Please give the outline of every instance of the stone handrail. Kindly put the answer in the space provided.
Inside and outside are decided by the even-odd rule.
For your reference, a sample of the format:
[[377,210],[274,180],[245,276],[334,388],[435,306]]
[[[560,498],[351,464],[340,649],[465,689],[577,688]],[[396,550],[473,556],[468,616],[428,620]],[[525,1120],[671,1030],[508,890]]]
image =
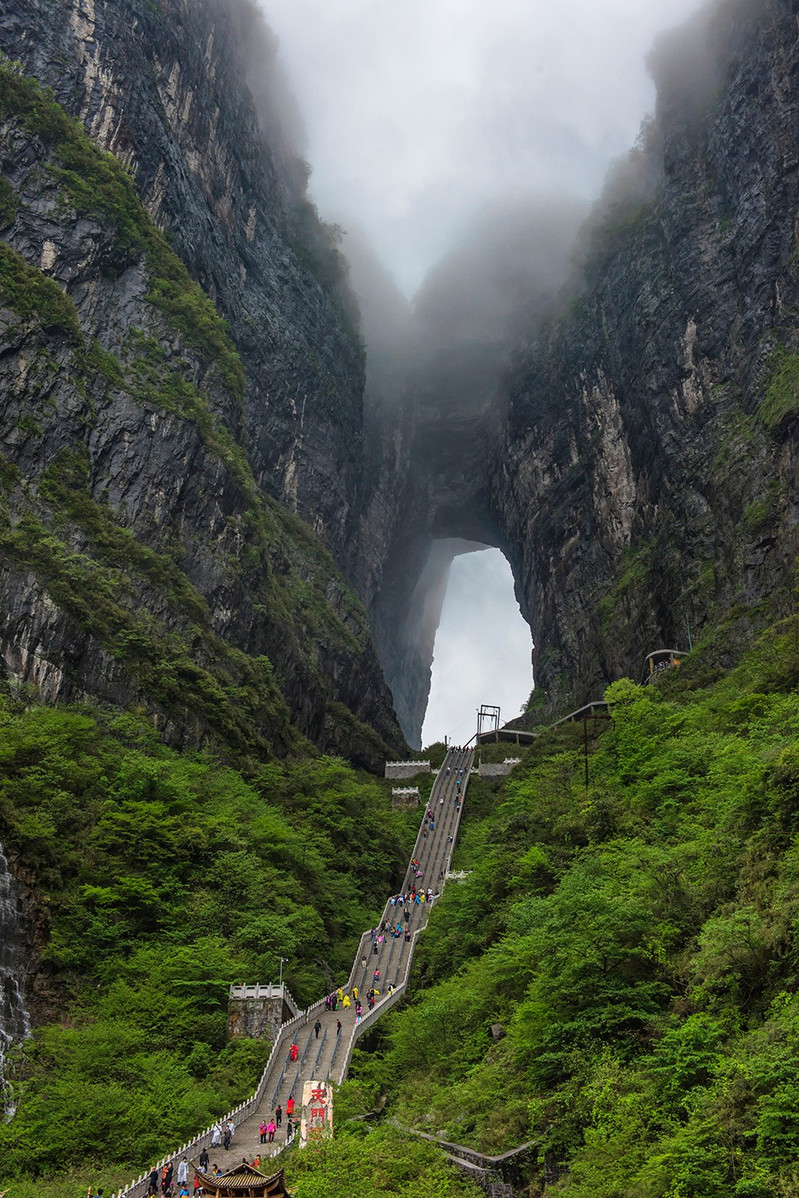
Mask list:
[[[260,1103],[264,1093],[270,1071],[289,1030],[293,1029],[302,1022],[302,1013],[289,1020],[282,1022],[257,1088],[252,1097],[238,1105],[226,1115],[214,1121],[221,1126],[232,1120],[237,1123],[248,1116]],[[197,1157],[203,1148],[210,1148],[213,1135],[213,1125],[159,1160],[155,1166],[160,1173],[166,1163],[186,1156],[188,1158]],[[149,1181],[149,1169],[113,1195],[112,1198],[146,1198]]]
[[503,1153],[495,1155],[484,1154],[468,1146],[450,1142],[406,1126],[391,1118],[390,1122],[406,1134],[410,1134],[435,1145],[451,1157],[460,1159],[482,1170],[501,1173],[518,1158],[533,1151],[537,1153],[540,1149],[540,1142],[534,1140],[528,1141]]
[[[215,1122],[223,1126],[232,1119],[236,1124],[247,1118],[259,1106],[265,1093],[270,1074],[289,1034],[293,1036],[299,1026],[307,1026],[316,1013],[324,1008],[325,996],[280,1025],[268,1060],[254,1094]],[[430,908],[428,905],[423,921],[413,934],[402,981],[391,993],[381,997],[374,1007],[352,1030],[338,1081],[346,1079],[352,1048],[357,1039],[377,1021],[385,1012],[398,1003],[405,993],[417,939],[426,926]],[[160,1173],[166,1163],[183,1157],[194,1158],[205,1148],[211,1146],[213,1125],[161,1159],[155,1166]],[[361,960],[370,950],[372,933],[370,929],[362,934],[345,988],[350,992],[361,967]],[[111,1198],[146,1198],[149,1175],[148,1169],[126,1187],[117,1191]],[[381,919],[385,920],[392,909],[390,897],[386,902]],[[230,990],[257,990],[258,986],[242,984]],[[262,987],[263,991],[271,988],[275,994],[283,987]],[[414,847],[420,846],[421,828]],[[447,854],[447,864],[452,852],[451,847]]]

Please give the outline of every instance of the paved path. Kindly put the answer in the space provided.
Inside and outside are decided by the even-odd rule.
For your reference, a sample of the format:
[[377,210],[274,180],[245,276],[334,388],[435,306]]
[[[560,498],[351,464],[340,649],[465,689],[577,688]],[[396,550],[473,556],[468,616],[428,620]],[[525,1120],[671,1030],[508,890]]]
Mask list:
[[[246,1157],[249,1162],[259,1153],[267,1173],[279,1169],[279,1162],[271,1166],[269,1158],[277,1155],[287,1146],[287,1117],[272,1144],[260,1144],[259,1125],[272,1119],[279,1104],[285,1110],[289,1098],[294,1096],[299,1114],[305,1080],[341,1082],[345,1078],[354,1042],[403,996],[409,977],[415,941],[428,919],[432,903],[406,904],[411,916],[406,924],[403,907],[387,901],[380,922],[410,927],[411,939],[387,936],[375,951],[373,931],[364,932],[344,991],[350,994],[357,986],[366,1014],[357,1026],[354,1006],[326,1012],[323,998],[281,1027],[266,1070],[254,1096],[237,1107],[235,1134],[230,1150],[211,1147],[211,1128],[204,1131],[158,1163],[159,1171],[168,1159],[177,1163],[185,1154],[193,1168],[197,1167],[201,1148],[208,1147],[211,1165],[226,1171]],[[440,894],[449,867],[459,825],[473,757],[472,750],[450,749],[431,789],[402,888],[407,894],[413,884]],[[147,1191],[147,1173],[142,1174],[118,1192],[114,1198],[144,1198]],[[369,1013],[364,996],[373,983],[375,968],[380,970],[379,982],[374,983],[380,992],[374,1009]],[[292,1040],[298,1044],[298,1061],[292,1062],[289,1056]],[[429,829],[428,809],[432,812],[435,828]],[[321,1025],[318,1037],[314,1028],[317,1019]]]
[[[299,1112],[304,1080],[342,1081],[346,1074],[352,1047],[362,1029],[366,1030],[400,995],[389,996],[390,985],[403,992],[409,975],[416,935],[426,924],[432,903],[409,904],[410,918],[406,924],[403,907],[388,900],[381,921],[410,928],[412,940],[388,935],[376,946],[368,932],[363,936],[344,992],[351,993],[356,986],[367,1015],[366,991],[374,984],[380,992],[373,1013],[356,1029],[354,1002],[348,1009],[326,1012],[323,1001],[308,1009],[301,1024],[287,1032],[273,1066],[260,1105],[236,1129],[233,1143],[228,1153],[222,1148],[211,1151],[211,1160],[225,1170],[245,1156],[250,1162],[258,1152],[264,1158],[278,1153],[286,1146],[286,1103],[293,1095]],[[416,840],[412,860],[418,860],[421,876],[417,879],[411,862],[407,867],[403,888],[407,894],[414,884],[440,894],[454,849],[473,756],[472,750],[450,749],[433,785]],[[284,1109],[283,1123],[273,1144],[260,1145],[259,1124],[271,1120],[279,1104]],[[296,1039],[300,1057],[295,1064],[288,1059],[292,1038]],[[430,831],[427,811],[432,811],[435,828]],[[322,1024],[317,1038],[314,1026],[317,1020]],[[380,973],[379,982],[372,979],[376,968]],[[337,1034],[337,1021],[341,1022],[341,1033]],[[455,805],[460,794],[461,805]]]

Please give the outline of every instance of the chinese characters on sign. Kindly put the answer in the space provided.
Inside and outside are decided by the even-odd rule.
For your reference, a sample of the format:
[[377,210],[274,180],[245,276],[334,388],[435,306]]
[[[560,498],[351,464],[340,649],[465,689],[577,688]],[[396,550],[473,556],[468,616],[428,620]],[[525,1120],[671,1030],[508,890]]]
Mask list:
[[311,1143],[317,1142],[332,1136],[333,1126],[332,1089],[328,1083],[323,1081],[306,1081],[303,1087],[302,1111],[300,1133],[300,1146],[304,1147]]

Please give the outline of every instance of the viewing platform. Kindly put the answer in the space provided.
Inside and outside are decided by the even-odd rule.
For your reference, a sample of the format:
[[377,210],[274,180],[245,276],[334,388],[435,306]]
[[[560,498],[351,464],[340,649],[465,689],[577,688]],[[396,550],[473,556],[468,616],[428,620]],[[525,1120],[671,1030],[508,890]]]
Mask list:
[[428,759],[427,761],[386,762],[385,766],[384,775],[385,779],[400,780],[410,778],[422,774],[432,774],[431,763]]

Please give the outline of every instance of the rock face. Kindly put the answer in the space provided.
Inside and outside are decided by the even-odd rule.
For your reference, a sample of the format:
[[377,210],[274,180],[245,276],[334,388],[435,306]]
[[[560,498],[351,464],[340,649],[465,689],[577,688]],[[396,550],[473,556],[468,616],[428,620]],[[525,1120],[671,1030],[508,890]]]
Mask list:
[[621,673],[638,677],[645,652],[663,645],[681,645],[707,625],[766,604],[772,615],[786,612],[797,545],[795,449],[796,393],[791,384],[797,340],[798,58],[795,6],[769,2],[723,4],[657,47],[652,60],[659,96],[654,128],[641,158],[639,190],[630,189],[594,234],[586,288],[521,356],[509,388],[509,413],[492,478],[492,504],[513,552],[514,567],[546,661],[539,659],[538,680],[569,701],[582,701]]
[[[188,146],[195,93],[167,62],[179,105],[171,118],[143,58],[152,46],[177,52],[182,21],[189,22],[190,44],[205,47],[196,75],[209,89],[238,42],[215,5],[3,6],[2,33],[46,80],[49,75],[89,127],[138,167],[134,143],[142,145],[141,187],[161,216],[174,203],[188,263],[206,282],[212,304],[148,216],[118,160],[103,154],[49,97],[5,63],[0,81],[3,240],[0,246],[3,425],[3,503],[0,640],[6,671],[15,682],[34,682],[49,701],[95,696],[114,703],[145,703],[171,743],[193,745],[209,737],[237,753],[284,752],[301,733],[374,769],[403,747],[362,610],[318,536],[292,510],[309,514],[333,551],[340,550],[357,475],[343,459],[359,451],[362,351],[330,297],[290,249],[289,186],[260,134],[252,106],[217,83],[232,111],[206,110],[205,132],[229,121],[227,144],[207,144],[208,162]],[[237,180],[237,195],[257,200],[257,210],[224,220],[224,180],[233,168],[222,152],[235,142],[250,192]],[[267,366],[238,352],[216,310],[226,305],[243,331],[249,310]],[[78,79],[61,78],[54,64],[66,44],[82,67]],[[139,71],[147,83],[132,112],[120,87]],[[298,413],[299,392],[307,393],[307,417]],[[326,373],[326,354],[337,371],[335,387]],[[207,37],[193,24],[204,15]]]
[[316,274],[329,273],[335,252],[314,220],[304,193],[306,168],[289,147],[278,109],[280,83],[269,33],[249,0],[76,0],[53,4],[46,0],[4,0],[0,8],[0,45],[82,122],[90,136],[130,168],[144,204],[188,268],[231,325],[248,379],[243,411],[244,437],[256,482],[300,514],[340,558],[348,529],[361,463],[363,352]]
[[10,1046],[24,1038],[30,1032],[30,1016],[26,1006],[22,986],[25,967],[27,930],[21,908],[15,880],[10,872],[8,862],[0,845],[0,966],[0,1106],[7,1118],[13,1107],[11,1097],[5,1093],[3,1081],[3,1059]]
[[[531,287],[500,275],[480,282],[499,304],[473,302],[444,320],[441,284],[428,287],[424,336],[403,327],[402,367],[381,344],[364,401],[364,360],[335,246],[306,199],[304,168],[291,147],[273,49],[248,0],[0,0],[0,45],[130,171],[137,193],[119,166],[60,125],[50,98],[24,87],[12,63],[3,65],[0,211],[4,509],[0,641],[8,673],[55,700],[89,693],[116,702],[146,702],[172,741],[193,744],[214,733],[244,751],[285,751],[297,731],[374,767],[386,747],[403,752],[358,592],[407,738],[417,745],[429,687],[432,646],[449,561],[472,542],[500,547],[512,565],[519,602],[533,632],[535,676],[550,708],[576,706],[620,674],[638,675],[645,652],[721,628],[720,643],[790,609],[797,540],[795,485],[799,382],[797,211],[799,207],[799,79],[795,6],[786,0],[726,0],[659,44],[651,60],[658,85],[658,111],[629,162],[613,179],[583,238],[583,271],[552,299],[563,246],[530,267]],[[463,295],[456,263],[442,272]]]
[[[418,398],[403,409],[404,487],[386,557],[390,586],[372,597],[378,639],[389,679],[401,678],[420,643],[409,627],[410,649],[398,635],[392,651],[380,622],[400,628],[422,574],[430,545],[437,537],[472,536],[502,549],[511,563],[522,608],[534,634],[534,674],[551,708],[567,709],[600,694],[608,681],[625,674],[639,678],[644,654],[662,646],[684,647],[709,627],[720,626],[732,643],[755,622],[788,612],[797,546],[796,455],[799,368],[797,211],[799,207],[799,66],[795,5],[779,0],[730,0],[657,45],[651,63],[659,87],[656,117],[622,176],[612,181],[584,242],[585,267],[546,320],[533,326],[515,352],[509,371],[485,378],[481,404],[447,405],[439,386],[436,419]],[[418,693],[398,704],[411,742],[424,710]]]

